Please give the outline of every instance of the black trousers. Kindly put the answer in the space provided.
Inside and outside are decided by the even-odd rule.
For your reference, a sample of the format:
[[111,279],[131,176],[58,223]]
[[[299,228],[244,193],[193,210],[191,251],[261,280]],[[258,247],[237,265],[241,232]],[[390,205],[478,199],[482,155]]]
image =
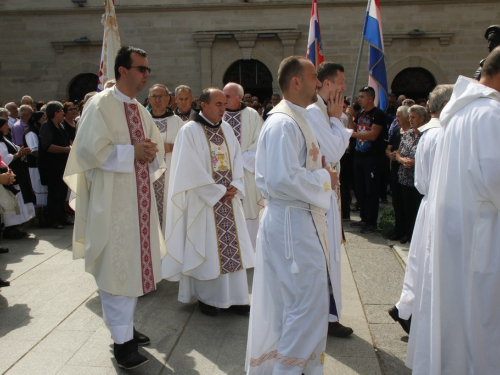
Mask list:
[[356,153],[354,159],[354,172],[357,196],[360,212],[361,220],[365,222],[366,226],[376,226],[377,222],[379,206],[380,174],[381,170],[380,166],[382,157],[374,155],[364,155],[360,153]]
[[58,224],[66,221],[65,210],[64,211],[68,188],[63,179],[64,169],[44,169],[44,173],[45,173],[48,191],[47,202],[47,213],[50,224]]
[[340,183],[341,203],[342,218],[350,218],[350,206],[352,199],[351,194],[353,175],[353,153],[345,153],[340,161],[341,169],[339,179]]
[[404,212],[404,224],[405,236],[410,240],[411,240],[416,219],[416,218],[422,197],[423,197],[414,186],[409,186],[401,185],[402,191],[402,204]]

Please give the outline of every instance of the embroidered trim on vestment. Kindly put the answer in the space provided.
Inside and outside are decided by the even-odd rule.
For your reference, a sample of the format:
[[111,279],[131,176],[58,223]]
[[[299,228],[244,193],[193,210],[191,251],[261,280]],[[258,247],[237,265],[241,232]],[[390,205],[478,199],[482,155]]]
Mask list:
[[317,356],[313,352],[310,357],[307,359],[295,357],[289,357],[279,354],[277,350],[275,350],[268,353],[264,354],[257,359],[253,358],[250,359],[250,367],[256,367],[261,365],[268,360],[274,359],[275,360],[282,365],[299,367],[301,368],[305,368],[307,364],[310,360],[315,360]]
[[[151,201],[151,195],[149,167],[147,162],[140,160],[135,160],[134,163],[136,178],[138,209],[139,229],[140,240],[142,285],[144,294],[148,293],[156,289],[156,285],[154,281],[153,268],[151,254],[150,227]],[[132,146],[146,139],[138,107],[136,104],[124,103],[125,111],[131,142]]]
[[241,119],[241,111],[229,111],[227,109],[224,115],[224,121],[228,123],[232,128],[241,146],[241,128],[242,124]]
[[[213,206],[215,219],[221,269],[221,274],[225,274],[235,272],[243,269],[238,238],[238,234],[233,211],[232,201],[227,201],[221,202],[220,200]],[[228,187],[232,181],[232,169],[229,152],[221,126],[215,127],[217,128],[202,125],[207,139],[209,148],[212,168],[212,173],[215,183]],[[221,149],[220,153],[215,152],[216,149]],[[228,151],[226,155],[224,151]]]

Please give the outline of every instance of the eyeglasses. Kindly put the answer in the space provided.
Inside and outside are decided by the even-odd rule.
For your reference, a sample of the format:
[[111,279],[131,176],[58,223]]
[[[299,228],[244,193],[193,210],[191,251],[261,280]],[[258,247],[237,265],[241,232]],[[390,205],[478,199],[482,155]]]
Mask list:
[[162,95],[153,95],[155,94],[148,96],[154,100],[162,100],[168,96]]
[[132,66],[126,69],[133,69],[131,68],[138,69],[140,73],[144,74],[147,70],[149,74],[150,73],[152,72],[151,68],[143,66],[135,66],[137,67]]
[[77,111],[77,108],[70,108],[68,109],[66,110],[68,111]]

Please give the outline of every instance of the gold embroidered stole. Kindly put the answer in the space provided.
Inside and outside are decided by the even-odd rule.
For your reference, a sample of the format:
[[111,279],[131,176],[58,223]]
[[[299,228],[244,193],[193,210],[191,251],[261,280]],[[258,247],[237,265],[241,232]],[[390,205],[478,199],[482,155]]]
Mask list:
[[[274,107],[270,114],[277,113],[282,113],[292,118],[298,125],[305,139],[307,153],[306,158],[306,169],[312,171],[322,168],[321,155],[318,145],[318,143],[312,130],[305,117],[291,106],[283,99],[278,105]],[[322,246],[326,261],[329,274],[330,272],[330,260],[327,236],[327,231],[326,210],[310,204],[310,209],[313,220],[315,226]]]
[[[218,201],[213,207],[215,219],[215,226],[217,237],[220,261],[221,274],[225,274],[235,272],[243,269],[237,229],[233,210],[232,201]],[[232,181],[232,168],[229,150],[221,125],[216,128],[201,124],[207,139],[209,149],[212,169],[212,175],[215,183],[228,187]]]

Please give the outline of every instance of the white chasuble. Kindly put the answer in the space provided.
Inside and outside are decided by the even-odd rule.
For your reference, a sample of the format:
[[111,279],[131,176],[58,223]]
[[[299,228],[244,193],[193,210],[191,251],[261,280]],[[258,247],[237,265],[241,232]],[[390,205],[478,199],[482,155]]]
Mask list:
[[[326,105],[319,94],[317,102],[308,106],[306,117],[318,141],[321,152],[325,157],[327,163],[334,169],[336,165],[340,160],[349,144],[349,140],[353,131],[345,128],[342,122],[338,119],[333,117],[329,117]],[[343,242],[342,223],[340,201],[340,191],[339,184],[332,195],[330,207],[327,213],[328,236],[331,272],[330,277],[332,289],[338,315],[336,319],[340,318],[342,307],[341,272],[341,245]],[[331,320],[336,321],[335,317],[331,316]]]
[[330,206],[331,199],[330,174],[321,167],[321,156],[314,136],[305,118],[306,110],[283,99],[264,125],[259,139],[256,157],[256,184],[266,200],[266,207],[260,223],[257,245],[246,361],[247,374],[272,375],[319,375],[323,373],[323,364],[327,335],[329,302],[327,260],[320,237],[323,230],[318,231],[312,216],[316,211],[326,230],[325,213]]
[[[208,126],[196,121],[190,121],[179,130],[173,153],[168,195],[166,236],[167,254],[162,263],[163,278],[173,281],[179,281],[183,275],[199,280],[214,280],[220,276],[253,267],[254,263],[254,252],[246,229],[244,216],[240,200],[244,198],[243,169],[239,144],[230,126],[223,122],[218,126]],[[236,187],[238,191],[235,197],[228,203],[219,200],[224,196],[229,185]]]
[[[64,180],[76,195],[73,253],[75,258],[85,257],[85,270],[93,275],[100,289],[110,294],[135,297],[155,290],[155,284],[161,280],[161,257],[166,253],[165,244],[160,230],[152,184],[165,170],[162,138],[149,113],[136,100],[123,99],[123,95],[114,88],[99,93],[86,106],[79,124],[79,128],[69,156],[64,176]],[[148,137],[158,144],[159,151],[153,164],[134,160],[133,145]]]
[[[166,166],[166,170],[164,174],[154,182],[153,187],[154,188],[160,224],[163,234],[165,234],[166,211],[169,177],[172,153],[170,152],[165,154],[164,158]],[[179,130],[183,125],[184,123],[178,116],[174,115],[172,111],[168,110],[165,116],[157,117],[153,116],[153,120],[158,128],[163,139],[164,143],[173,144]]]
[[[468,78],[459,77],[450,100],[441,112],[440,121],[443,129],[438,138],[428,193],[426,222],[424,229],[426,240],[423,282],[419,287],[420,299],[414,301],[412,324],[408,350],[414,353],[413,361],[406,362],[415,375],[498,374],[500,366],[500,326],[497,321],[500,314],[500,250],[500,155],[498,147],[500,143],[500,92]],[[414,327],[413,322],[418,316],[418,325]]]
[[[260,211],[264,206],[264,201],[262,195],[255,185],[255,153],[259,136],[262,126],[262,121],[258,113],[251,108],[245,107],[243,103],[239,110],[235,111],[226,110],[224,117],[224,121],[228,123],[232,128],[240,144],[243,161],[245,180],[245,197],[243,200],[243,208],[246,220],[258,220]],[[255,242],[255,238],[252,238],[253,242]]]

